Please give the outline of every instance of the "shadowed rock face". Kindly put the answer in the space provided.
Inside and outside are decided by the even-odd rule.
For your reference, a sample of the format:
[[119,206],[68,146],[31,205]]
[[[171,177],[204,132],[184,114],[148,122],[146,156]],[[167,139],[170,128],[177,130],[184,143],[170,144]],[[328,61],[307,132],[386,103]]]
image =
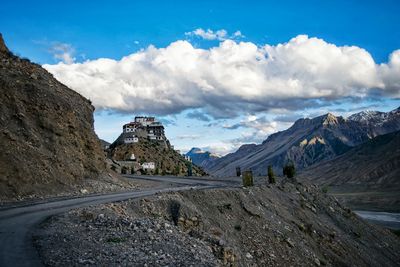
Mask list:
[[38,65],[12,55],[8,50],[0,35],[0,146],[3,150],[0,154],[0,198],[3,199],[52,194],[66,190],[77,184],[85,178],[96,178],[104,168],[104,158],[100,144],[93,128],[93,114],[94,108],[88,100],[59,82],[48,72]]
[[316,163],[331,159],[346,152],[351,148],[367,141],[374,137],[400,130],[400,110],[397,109],[390,112],[362,112],[351,116],[347,119],[341,117],[337,117],[330,113],[322,116],[311,119],[299,119],[289,129],[270,135],[261,145],[246,145],[242,147],[237,151],[226,156],[215,160],[205,166],[206,171],[217,176],[229,176],[234,174],[236,166],[246,170],[251,168],[256,175],[266,175],[268,165],[272,165],[277,173],[281,172],[283,166],[286,162],[291,161],[295,164],[297,169],[303,169]]

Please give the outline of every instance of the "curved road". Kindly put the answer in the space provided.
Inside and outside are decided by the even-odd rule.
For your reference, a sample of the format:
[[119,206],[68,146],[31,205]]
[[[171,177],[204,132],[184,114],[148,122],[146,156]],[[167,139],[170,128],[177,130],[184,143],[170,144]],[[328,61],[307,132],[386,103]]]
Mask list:
[[54,200],[42,203],[32,204],[9,208],[0,208],[0,267],[7,266],[42,266],[39,256],[36,250],[33,246],[32,237],[32,230],[43,221],[50,216],[65,212],[71,209],[81,207],[112,202],[120,201],[132,198],[138,198],[153,195],[160,192],[165,192],[195,189],[205,189],[232,186],[236,184],[226,181],[201,178],[182,178],[162,176],[137,176],[127,175],[127,178],[151,180],[160,182],[160,187],[153,189],[145,189],[136,191],[117,193],[113,193],[83,197],[58,200]]

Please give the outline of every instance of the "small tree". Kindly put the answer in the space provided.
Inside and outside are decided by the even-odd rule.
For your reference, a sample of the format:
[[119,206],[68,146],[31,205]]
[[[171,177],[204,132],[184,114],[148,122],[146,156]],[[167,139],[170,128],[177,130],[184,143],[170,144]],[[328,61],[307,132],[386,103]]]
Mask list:
[[268,168],[268,175],[269,183],[273,184],[277,181],[275,181],[275,176],[273,170],[272,165],[269,165]]
[[286,164],[283,168],[283,175],[287,176],[289,178],[293,178],[295,175],[295,167],[293,163],[290,163]]

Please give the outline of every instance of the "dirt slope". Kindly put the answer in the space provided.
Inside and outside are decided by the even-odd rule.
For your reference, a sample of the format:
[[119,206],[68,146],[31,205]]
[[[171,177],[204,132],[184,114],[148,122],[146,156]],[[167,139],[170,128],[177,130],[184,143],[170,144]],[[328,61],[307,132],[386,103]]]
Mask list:
[[93,128],[93,114],[94,108],[88,100],[59,82],[49,73],[40,66],[29,61],[15,56],[9,52],[0,35],[0,146],[3,150],[0,154],[0,200],[15,198],[36,197],[54,194],[68,190],[77,185],[87,178],[97,178],[104,169],[104,156],[99,142]]

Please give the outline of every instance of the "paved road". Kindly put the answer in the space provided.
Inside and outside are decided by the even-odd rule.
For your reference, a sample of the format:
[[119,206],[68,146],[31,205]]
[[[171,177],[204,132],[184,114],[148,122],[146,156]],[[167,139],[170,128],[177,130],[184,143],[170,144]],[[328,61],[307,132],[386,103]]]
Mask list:
[[32,230],[43,221],[50,216],[65,212],[71,209],[81,207],[98,204],[120,201],[132,198],[138,198],[153,195],[159,192],[164,192],[195,189],[207,189],[211,188],[232,186],[231,183],[209,179],[193,178],[182,178],[162,176],[147,177],[128,175],[125,176],[133,179],[145,179],[163,182],[155,189],[145,189],[137,191],[107,194],[67,199],[53,201],[17,207],[0,209],[0,267],[7,266],[42,266],[37,252],[33,246],[32,239]]

